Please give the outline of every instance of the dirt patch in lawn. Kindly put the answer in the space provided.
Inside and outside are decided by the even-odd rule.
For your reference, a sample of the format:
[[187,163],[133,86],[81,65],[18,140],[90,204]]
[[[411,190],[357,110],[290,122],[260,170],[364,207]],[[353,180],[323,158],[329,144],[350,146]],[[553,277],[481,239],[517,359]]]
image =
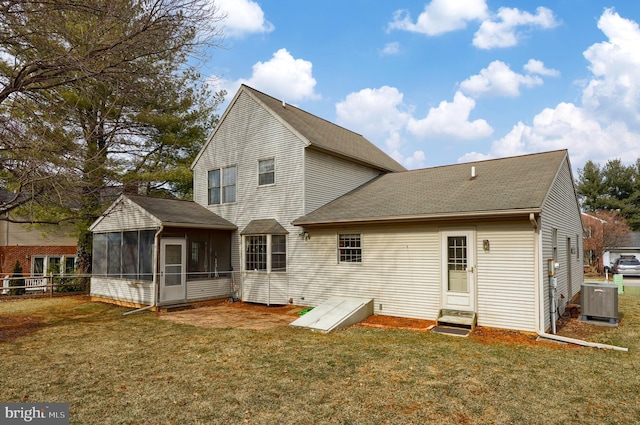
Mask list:
[[298,313],[305,308],[288,305],[282,306],[268,306],[239,302],[226,302],[213,305],[205,305],[194,309],[174,312],[159,313],[159,317],[164,320],[168,320],[179,323],[212,328],[235,328],[259,330],[288,325],[299,317]]
[[[211,328],[235,328],[259,330],[287,326],[299,317],[299,313],[305,308],[291,305],[277,306],[269,306],[240,302],[225,302],[213,304],[202,304],[195,309],[172,312],[158,313],[160,319],[178,323]],[[6,342],[29,334],[47,325],[41,317],[30,315],[0,315],[0,342]],[[478,327],[468,337],[482,343],[500,342],[533,345],[550,343],[538,341],[536,334],[496,328]],[[392,329],[403,329],[426,332],[435,326],[435,321],[378,315],[372,315],[357,326],[362,326]],[[564,336],[588,341],[592,335],[603,332],[603,327],[582,322],[576,318],[563,317],[558,321],[557,334]]]
[[0,342],[7,342],[23,336],[25,336],[45,326],[42,318],[34,316],[12,315],[0,315]]
[[[203,306],[190,310],[158,314],[161,319],[198,326],[218,328],[266,329],[281,326],[286,326],[298,318],[299,312],[305,308],[288,305],[280,306],[269,306],[240,302],[225,302],[219,304]],[[484,327],[477,327],[468,337],[483,343],[502,342],[516,344],[539,345],[547,345],[551,343],[537,340],[537,334],[534,333]],[[435,325],[435,321],[379,315],[372,315],[357,326],[393,329],[402,329],[427,332]],[[568,317],[559,319],[557,327],[557,333],[563,336],[579,339],[587,339],[594,334],[602,332],[602,328],[582,322],[577,319]]]

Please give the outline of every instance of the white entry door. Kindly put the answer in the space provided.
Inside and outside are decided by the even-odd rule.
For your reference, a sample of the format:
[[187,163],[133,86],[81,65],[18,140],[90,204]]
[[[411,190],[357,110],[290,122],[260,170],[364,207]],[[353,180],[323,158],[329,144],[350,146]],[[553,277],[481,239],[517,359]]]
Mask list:
[[160,302],[183,301],[186,299],[186,241],[182,239],[161,239],[160,270]]
[[448,231],[441,232],[442,254],[442,308],[469,311],[475,311],[475,294],[476,290],[475,267],[475,232],[469,228],[468,230]]

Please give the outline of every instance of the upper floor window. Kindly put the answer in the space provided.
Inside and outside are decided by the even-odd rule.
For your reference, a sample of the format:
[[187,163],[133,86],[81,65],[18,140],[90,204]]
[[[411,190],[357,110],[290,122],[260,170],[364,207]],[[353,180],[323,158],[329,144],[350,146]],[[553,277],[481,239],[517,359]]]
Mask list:
[[237,166],[234,166],[208,171],[208,204],[211,205],[225,203],[231,203],[236,201]]
[[362,255],[361,234],[338,234],[338,258],[340,263],[362,263]]
[[259,186],[275,184],[275,162],[273,158],[270,159],[262,160],[258,161],[258,182]]

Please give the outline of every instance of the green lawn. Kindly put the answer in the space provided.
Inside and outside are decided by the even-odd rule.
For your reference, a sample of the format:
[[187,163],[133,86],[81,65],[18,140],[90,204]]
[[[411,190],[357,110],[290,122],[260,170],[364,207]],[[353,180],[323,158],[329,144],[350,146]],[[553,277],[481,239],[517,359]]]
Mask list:
[[69,402],[72,424],[408,424],[631,424],[640,421],[640,297],[620,295],[619,308],[625,319],[617,329],[603,328],[603,333],[593,336],[594,341],[628,347],[630,352],[584,348],[484,343],[480,341],[421,332],[357,327],[327,335],[294,328],[279,328],[261,331],[201,328],[160,320],[150,311],[123,317],[121,308],[89,302],[81,298],[60,298],[0,303],[0,318],[10,315],[44,323],[35,332],[0,343],[0,402]]

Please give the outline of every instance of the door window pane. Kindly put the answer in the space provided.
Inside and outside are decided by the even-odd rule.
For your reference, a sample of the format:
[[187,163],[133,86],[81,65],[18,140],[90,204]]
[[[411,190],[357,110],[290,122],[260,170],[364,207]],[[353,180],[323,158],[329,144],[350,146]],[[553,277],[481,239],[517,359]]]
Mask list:
[[178,286],[182,284],[182,267],[179,265],[169,266],[168,264],[165,268],[165,286]]
[[182,245],[173,245],[167,244],[165,247],[165,264],[175,265],[182,263]]
[[465,236],[457,236],[455,237],[448,237],[447,244],[448,242],[448,256],[447,260],[448,272],[448,290],[456,292],[468,292],[467,261],[467,241]]

